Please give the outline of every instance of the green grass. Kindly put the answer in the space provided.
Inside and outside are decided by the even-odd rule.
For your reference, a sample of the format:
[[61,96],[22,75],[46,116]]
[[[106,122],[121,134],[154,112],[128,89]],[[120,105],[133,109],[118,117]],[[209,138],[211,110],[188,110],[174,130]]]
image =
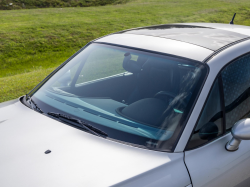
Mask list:
[[0,102],[7,101],[18,97],[25,94],[29,90],[36,86],[43,78],[55,69],[53,68],[49,68],[47,69],[38,69],[28,73],[21,74],[3,78],[0,78]]
[[0,102],[15,98],[28,92],[51,71],[88,42],[98,37],[114,32],[130,28],[151,25],[168,23],[189,22],[208,22],[229,23],[232,17],[234,12],[238,13],[235,20],[235,24],[246,25],[250,25],[250,0],[244,0],[178,0],[130,0],[128,3],[124,4],[95,7],[55,8],[12,10],[6,10],[0,11]]
[[103,6],[109,4],[119,4],[124,3],[128,0],[0,0],[0,10],[4,10],[21,9],[41,8],[58,7],[82,7],[99,6]]

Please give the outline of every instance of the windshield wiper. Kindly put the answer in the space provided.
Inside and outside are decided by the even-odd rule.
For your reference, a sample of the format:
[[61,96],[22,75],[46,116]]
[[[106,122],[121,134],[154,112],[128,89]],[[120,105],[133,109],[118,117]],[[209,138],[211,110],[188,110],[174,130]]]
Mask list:
[[108,136],[108,134],[101,130],[89,124],[87,124],[87,123],[76,118],[73,118],[69,116],[63,114],[51,112],[48,112],[47,114],[59,119],[63,120],[67,122],[71,122],[75,123],[80,124],[83,129],[87,130],[93,134],[98,136],[103,135],[106,137]]
[[[39,112],[41,113],[45,113],[40,109],[42,108],[39,108],[33,99],[27,94],[26,93],[26,98],[27,98],[30,105],[32,109],[34,109]],[[34,104],[34,108],[33,106]]]

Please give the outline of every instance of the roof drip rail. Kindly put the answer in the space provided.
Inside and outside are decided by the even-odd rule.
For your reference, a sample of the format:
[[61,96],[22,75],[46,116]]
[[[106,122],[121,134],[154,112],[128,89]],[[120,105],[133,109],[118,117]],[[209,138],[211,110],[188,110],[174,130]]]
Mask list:
[[236,15],[236,13],[234,13],[234,15],[232,19],[229,24],[232,24],[233,26],[234,22],[233,22]]

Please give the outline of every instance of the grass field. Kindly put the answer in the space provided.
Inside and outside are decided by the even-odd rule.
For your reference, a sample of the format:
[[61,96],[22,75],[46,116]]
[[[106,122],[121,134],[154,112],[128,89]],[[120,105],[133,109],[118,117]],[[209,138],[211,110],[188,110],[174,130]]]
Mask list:
[[50,8],[55,7],[59,8],[66,7],[83,7],[98,6],[102,6],[110,4],[118,4],[125,3],[129,0],[0,0],[0,10],[4,10],[23,9],[42,8]]
[[37,84],[49,73],[89,41],[101,36],[117,31],[134,27],[168,23],[187,22],[211,22],[228,23],[231,19],[234,12],[238,12],[234,24],[246,25],[250,25],[250,0],[163,0],[131,0],[125,4],[94,7],[54,8],[19,10],[4,10],[0,11],[0,102],[16,98],[28,92]]

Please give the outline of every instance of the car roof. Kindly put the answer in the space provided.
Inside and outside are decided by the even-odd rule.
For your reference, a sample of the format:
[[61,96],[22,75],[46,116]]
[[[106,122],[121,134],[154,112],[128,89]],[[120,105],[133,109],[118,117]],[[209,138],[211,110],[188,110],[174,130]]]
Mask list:
[[231,24],[214,23],[183,23],[180,25],[188,25],[199,26],[208,27],[212,28],[217,29],[225,30],[237,33],[245,35],[250,36],[250,27],[248,26],[239,25]]
[[164,38],[176,40],[196,45],[215,51],[229,44],[245,38],[249,37],[249,35],[233,31],[228,23],[227,27],[222,24],[225,28],[223,29],[215,24],[203,24],[177,24],[161,25],[139,28],[133,29],[121,32],[121,33],[130,34],[142,35],[159,37]]
[[97,42],[101,42],[110,43],[135,47],[156,51],[171,54],[188,58],[200,61],[202,61],[214,52],[232,43],[243,40],[250,37],[250,27],[245,26],[225,24],[207,23],[185,23],[181,24],[170,24],[160,25],[131,29],[119,32],[105,37],[97,40]]

